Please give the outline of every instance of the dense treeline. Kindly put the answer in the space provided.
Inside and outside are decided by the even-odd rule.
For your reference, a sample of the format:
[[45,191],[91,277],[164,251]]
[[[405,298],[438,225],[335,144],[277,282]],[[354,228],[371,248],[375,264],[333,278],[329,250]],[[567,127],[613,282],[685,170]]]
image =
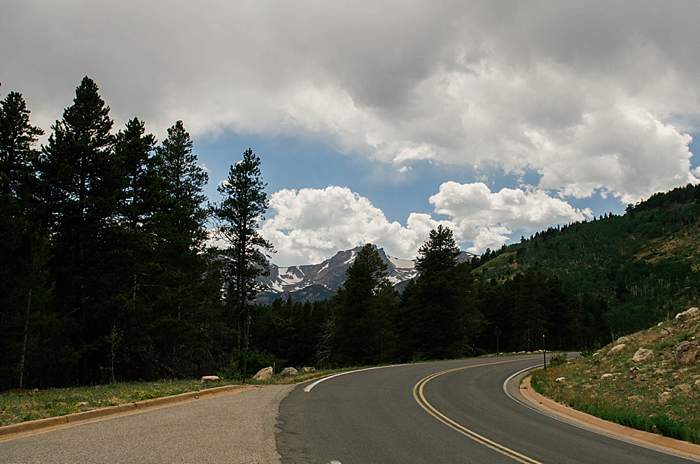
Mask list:
[[[341,366],[455,357],[497,351],[539,350],[544,336],[551,349],[588,349],[607,342],[610,338],[649,325],[700,297],[700,189],[692,185],[654,196],[620,216],[606,215],[588,222],[549,229],[465,263],[457,263],[459,251],[450,229],[438,226],[420,249],[416,265],[420,275],[399,294],[386,277],[386,265],[373,245],[364,246],[349,269],[344,285],[331,300],[312,303],[278,300],[264,307],[253,304],[271,247],[257,232],[268,203],[258,157],[250,149],[231,167],[227,181],[220,185],[221,203],[207,207],[203,189],[208,180],[193,151],[193,143],[182,122],[175,122],[160,143],[136,117],[117,130],[95,83],[86,76],[78,86],[74,100],[52,127],[46,144],[37,146],[42,130],[32,125],[23,95],[10,91],[0,103],[0,389],[85,384],[120,380],[195,376],[210,373],[244,377],[265,366]],[[225,251],[206,247],[211,220],[229,246]]]
[[29,112],[21,94],[10,92],[0,105],[0,238],[0,388],[80,384],[134,378],[189,376],[220,367],[231,354],[234,340],[232,317],[221,298],[223,267],[219,256],[205,249],[207,212],[203,190],[208,178],[192,151],[192,140],[180,120],[167,130],[167,137],[159,144],[136,117],[117,131],[95,83],[86,76],[78,86],[73,102],[53,126],[47,143],[39,149],[35,145],[42,131],[30,124]]
[[256,342],[257,349],[268,354],[259,360],[260,364],[319,364],[325,366],[360,365],[477,355],[485,352],[535,350],[542,348],[544,333],[547,347],[554,349],[588,349],[604,343],[608,336],[608,327],[604,319],[607,308],[605,301],[592,295],[583,296],[566,293],[557,278],[538,271],[525,271],[505,280],[485,279],[473,271],[473,263],[456,263],[459,251],[450,230],[441,226],[431,232],[428,241],[420,248],[417,263],[420,274],[401,294],[397,293],[385,277],[386,267],[374,245],[364,245],[348,271],[347,279],[336,297],[324,302],[306,303],[279,300],[261,309]]

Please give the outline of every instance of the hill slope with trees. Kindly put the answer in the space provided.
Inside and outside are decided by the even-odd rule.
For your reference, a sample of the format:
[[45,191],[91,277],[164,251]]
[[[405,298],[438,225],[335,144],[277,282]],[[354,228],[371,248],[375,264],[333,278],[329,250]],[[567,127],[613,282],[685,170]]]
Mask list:
[[487,253],[475,271],[481,278],[505,281],[522,272],[537,271],[560,279],[564,293],[581,298],[585,295],[600,299],[607,307],[603,315],[611,333],[608,341],[622,334],[645,328],[674,313],[678,308],[696,304],[700,296],[700,185],[689,185],[664,193],[659,193],[635,206],[630,205],[624,215],[606,215],[589,222],[577,223],[559,228],[551,228],[517,244],[505,247],[495,253]]

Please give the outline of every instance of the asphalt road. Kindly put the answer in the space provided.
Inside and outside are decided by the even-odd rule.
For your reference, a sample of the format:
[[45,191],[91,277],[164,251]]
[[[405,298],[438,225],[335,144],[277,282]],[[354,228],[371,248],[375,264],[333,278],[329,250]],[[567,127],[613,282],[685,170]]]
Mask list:
[[22,438],[0,441],[0,464],[90,464],[94,463],[145,464],[199,463],[226,464],[270,464],[279,462],[275,444],[274,424],[280,400],[291,390],[293,386],[270,386],[240,393],[223,394],[128,415],[105,418],[94,422],[83,423]]
[[[540,414],[515,402],[504,393],[502,385],[511,374],[539,362],[539,356],[479,359],[425,363],[371,370],[345,375],[319,383],[309,392],[303,391],[307,384],[296,387],[281,403],[278,421],[277,448],[283,463],[345,464],[476,463],[482,464],[524,462],[528,463],[647,464],[692,462],[613,439],[569,425]],[[423,385],[422,398],[434,411],[432,416],[419,405],[420,397],[414,394],[414,386],[423,378],[437,372],[467,366],[473,366],[436,377]],[[461,428],[486,438],[486,444],[476,441],[455,429]],[[450,427],[434,416],[439,414],[454,426]],[[501,453],[492,449],[502,447]]]

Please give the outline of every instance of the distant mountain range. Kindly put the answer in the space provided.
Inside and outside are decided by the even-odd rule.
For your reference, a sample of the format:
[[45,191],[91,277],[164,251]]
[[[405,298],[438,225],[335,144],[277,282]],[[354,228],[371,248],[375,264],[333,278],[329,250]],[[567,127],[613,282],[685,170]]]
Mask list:
[[[347,271],[361,247],[359,246],[350,250],[340,251],[333,256],[317,264],[312,264],[283,267],[271,264],[269,270],[269,275],[258,279],[268,288],[259,294],[256,302],[266,304],[278,298],[286,299],[291,298],[295,301],[318,301],[332,297],[342,285],[345,280]],[[416,277],[418,273],[415,267],[415,260],[398,258],[387,255],[382,248],[378,248],[379,255],[387,265],[387,278],[398,289],[403,288],[408,281]],[[473,254],[466,252],[462,252],[458,258],[460,262],[469,259]]]

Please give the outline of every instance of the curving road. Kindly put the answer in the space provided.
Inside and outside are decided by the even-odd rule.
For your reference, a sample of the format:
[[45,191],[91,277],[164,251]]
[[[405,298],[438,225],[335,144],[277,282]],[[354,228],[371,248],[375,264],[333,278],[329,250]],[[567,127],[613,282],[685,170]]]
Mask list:
[[513,374],[540,361],[539,356],[522,356],[423,363],[363,371],[328,379],[309,388],[309,383],[299,386],[281,402],[278,420],[277,447],[284,463],[344,464],[397,463],[477,463],[482,464],[519,462],[528,464],[549,463],[625,463],[636,464],[687,463],[692,461],[661,453],[600,435],[550,418],[513,401],[503,390],[504,381]]

